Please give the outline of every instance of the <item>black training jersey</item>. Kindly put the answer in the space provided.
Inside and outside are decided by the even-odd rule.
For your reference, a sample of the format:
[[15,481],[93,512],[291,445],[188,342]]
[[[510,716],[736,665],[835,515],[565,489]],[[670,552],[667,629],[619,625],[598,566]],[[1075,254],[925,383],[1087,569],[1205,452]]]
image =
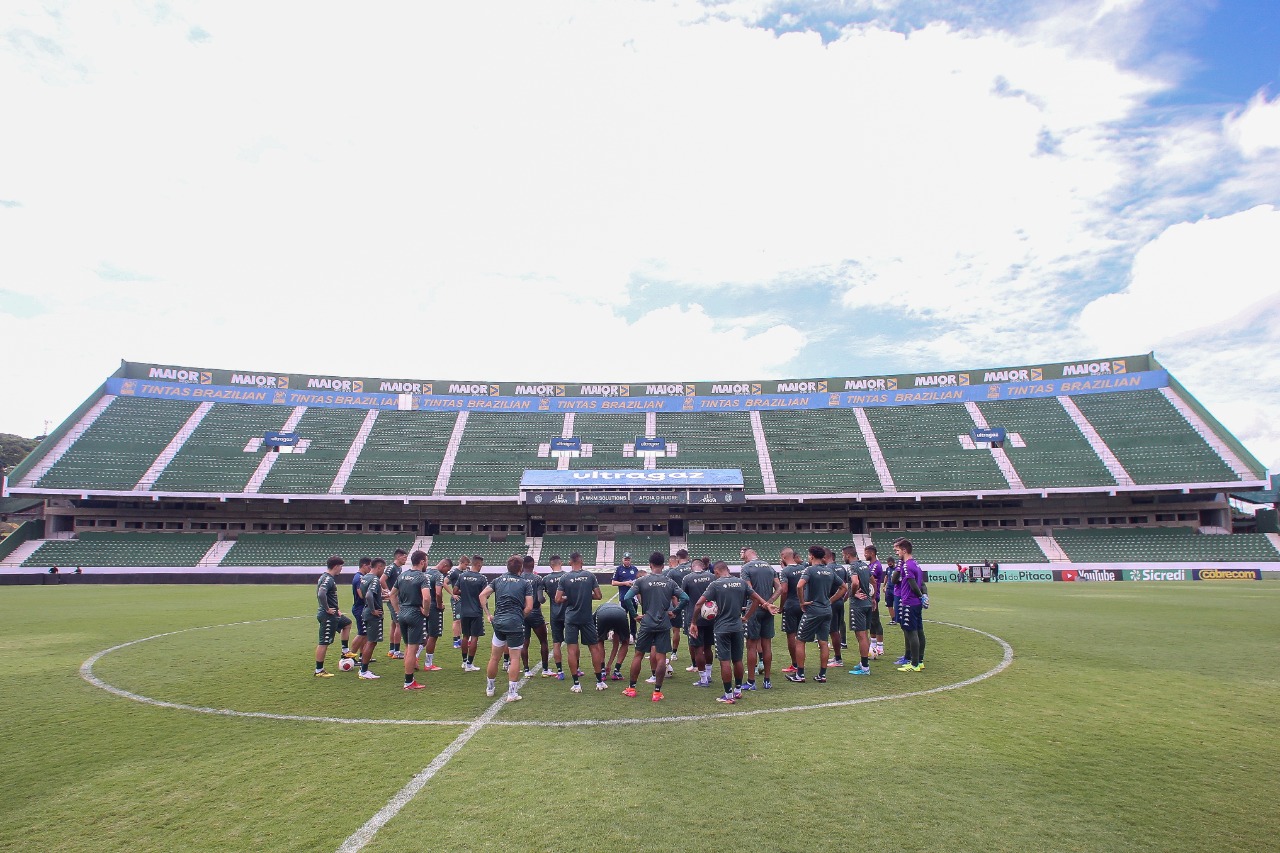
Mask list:
[[483,610],[479,600],[480,593],[490,584],[481,573],[469,569],[459,575],[454,585],[459,595],[458,615],[460,618],[479,617],[483,615]]
[[534,595],[532,583],[524,576],[514,576],[509,573],[494,578],[489,585],[494,591],[495,610],[492,622],[495,628],[510,632],[524,630],[524,610],[526,599]]
[[542,577],[544,591],[546,598],[551,602],[550,611],[552,620],[563,619],[563,614],[564,606],[555,602],[556,593],[559,588],[559,581],[566,574],[562,571],[556,571]]
[[752,590],[767,601],[771,599],[773,592],[776,575],[771,564],[759,559],[755,559],[744,564],[741,571],[741,577],[746,580]]
[[444,575],[433,566],[424,573],[427,580],[428,604],[429,614],[433,614],[439,612],[437,600],[444,583]]
[[740,578],[723,577],[714,579],[707,589],[706,594],[707,599],[716,603],[718,610],[713,629],[715,633],[734,633],[744,631],[745,627],[742,620],[744,605],[749,595],[747,583]]
[[325,611],[329,609],[338,610],[338,589],[336,579],[326,571],[319,578],[317,582],[316,595],[319,611]]
[[781,581],[787,585],[787,589],[784,607],[798,609],[800,605],[798,594],[798,584],[806,568],[803,564],[793,564],[782,567]]
[[677,587],[671,579],[661,574],[648,574],[636,580],[632,588],[637,591],[635,596],[640,599],[644,613],[640,624],[643,628],[651,630],[669,630],[671,626],[670,613],[673,606],[672,598],[676,596]]
[[[683,587],[690,600],[690,606],[696,605],[697,601],[703,596],[714,579],[712,573],[705,571],[692,572],[684,579]],[[699,625],[710,624],[702,618],[700,612],[693,615]]]
[[828,565],[809,565],[804,571],[802,576],[805,583],[804,600],[808,605],[809,612],[830,610],[830,597],[839,587],[841,583],[832,567]]
[[564,618],[566,623],[585,624],[592,618],[592,609],[593,591],[599,589],[599,582],[594,574],[585,570],[576,570],[564,574],[560,579],[558,588],[565,596]]
[[422,612],[422,593],[427,583],[426,575],[421,571],[411,568],[403,571],[395,582],[394,589],[396,594],[400,612],[411,611]]
[[367,574],[361,579],[361,596],[364,607],[364,612],[369,615],[382,609],[382,593],[381,580],[377,575]]

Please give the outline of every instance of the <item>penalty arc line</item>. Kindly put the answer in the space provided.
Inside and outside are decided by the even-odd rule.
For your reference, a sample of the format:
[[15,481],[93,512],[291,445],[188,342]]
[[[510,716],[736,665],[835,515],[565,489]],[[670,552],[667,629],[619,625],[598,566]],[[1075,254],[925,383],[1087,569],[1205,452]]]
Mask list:
[[[507,703],[506,697],[495,702],[479,717],[474,721],[424,769],[416,775],[381,809],[359,829],[345,840],[337,853],[356,853],[361,850],[372,840],[379,830],[409,804],[429,781],[442,770],[457,753],[482,729],[489,724]],[[542,668],[540,664],[518,682],[517,689],[524,686],[530,678],[540,673]]]

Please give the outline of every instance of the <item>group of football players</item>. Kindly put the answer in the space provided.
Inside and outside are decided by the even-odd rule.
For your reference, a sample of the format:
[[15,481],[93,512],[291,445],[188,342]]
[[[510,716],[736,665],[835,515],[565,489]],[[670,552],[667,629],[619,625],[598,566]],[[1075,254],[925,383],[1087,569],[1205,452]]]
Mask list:
[[[686,550],[649,556],[648,572],[616,572],[613,581],[621,600],[594,606],[604,598],[598,576],[584,568],[580,553],[550,557],[550,573],[538,574],[533,557],[511,556],[502,574],[486,576],[480,555],[428,564],[426,552],[395,550],[390,566],[382,558],[362,558],[352,585],[354,604],[349,617],[339,609],[337,580],[345,561],[332,556],[317,583],[319,638],[315,659],[315,677],[332,677],[325,667],[327,648],[340,636],[344,669],[359,667],[360,679],[379,679],[370,669],[390,616],[389,658],[405,661],[403,690],[425,689],[416,673],[441,670],[433,658],[443,632],[446,594],[451,602],[454,647],[461,652],[463,672],[478,672],[475,655],[487,621],[493,634],[486,672],[486,695],[495,696],[499,665],[507,672],[507,701],[520,701],[519,684],[530,676],[529,645],[539,640],[542,677],[565,680],[567,667],[573,693],[581,693],[580,645],[588,646],[596,691],[608,689],[609,681],[629,681],[622,694],[633,698],[647,657],[653,702],[663,701],[663,683],[674,674],[682,638],[686,638],[696,687],[712,688],[713,661],[719,661],[720,704],[736,704],[745,692],[772,688],[775,617],[780,612],[791,664],[782,671],[789,682],[826,682],[829,668],[843,669],[842,653],[851,631],[860,661],[848,672],[857,677],[871,674],[871,661],[885,654],[880,599],[904,634],[905,653],[895,664],[903,672],[921,672],[925,646],[922,611],[928,606],[926,578],[913,557],[911,541],[899,539],[885,567],[873,546],[866,547],[861,560],[851,544],[839,556],[821,544],[808,547],[803,563],[794,548],[782,548],[777,569],[750,548],[741,549],[741,573],[732,576],[727,562],[691,558]],[[817,674],[806,672],[808,645],[818,644]],[[550,647],[543,605],[550,602]],[[635,647],[627,674],[622,673],[631,645]],[[613,644],[606,662],[605,642]]]

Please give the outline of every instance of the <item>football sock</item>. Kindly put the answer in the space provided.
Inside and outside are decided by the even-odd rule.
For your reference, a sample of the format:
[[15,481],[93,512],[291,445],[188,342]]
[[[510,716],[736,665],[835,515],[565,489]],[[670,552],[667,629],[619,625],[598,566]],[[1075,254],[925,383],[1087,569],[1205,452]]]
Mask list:
[[563,669],[562,662],[556,662],[556,668],[557,672],[563,672]]
[[324,666],[324,660],[316,660],[315,663],[315,669],[317,672],[322,670]]
[[722,682],[725,696],[732,696],[732,686],[731,682],[725,681]]
[[827,671],[827,667],[825,666],[821,666],[820,668],[819,675],[823,677],[825,677]]
[[865,668],[869,667],[869,658],[863,655],[860,659],[861,666]]
[[637,682],[635,680],[631,680],[629,683],[629,687],[634,690],[636,686]]
[[805,670],[803,666],[797,667],[797,671],[796,673],[799,677],[803,678],[805,675]]
[[366,662],[361,662],[361,673],[368,672],[369,664]]
[[433,664],[434,653],[425,653],[425,664],[428,666],[432,666]]
[[[596,673],[597,682],[602,683],[605,678],[605,673],[602,669],[600,673]],[[577,681],[577,677],[575,673],[575,684]]]
[[518,682],[513,682],[509,681],[508,686],[508,695],[513,696],[517,694]]
[[404,677],[404,682],[406,685],[411,683],[413,680],[413,674],[406,674]]
[[572,674],[572,680],[575,685],[579,684],[579,677],[576,670]]
[[487,678],[487,687],[490,689],[494,689],[496,684],[496,678]]

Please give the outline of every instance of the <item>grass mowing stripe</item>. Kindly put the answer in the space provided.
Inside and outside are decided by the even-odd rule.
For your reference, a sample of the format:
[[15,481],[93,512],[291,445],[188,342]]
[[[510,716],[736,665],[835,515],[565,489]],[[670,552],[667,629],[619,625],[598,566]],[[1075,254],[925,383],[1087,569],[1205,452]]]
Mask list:
[[[364,848],[384,825],[397,815],[422,789],[480,730],[492,720],[507,703],[505,696],[493,703],[478,719],[473,722],[422,771],[418,774],[403,788],[376,814],[359,829],[345,840],[337,853],[356,853]],[[517,689],[524,686],[530,678],[539,674],[541,670],[540,663],[517,683]]]

